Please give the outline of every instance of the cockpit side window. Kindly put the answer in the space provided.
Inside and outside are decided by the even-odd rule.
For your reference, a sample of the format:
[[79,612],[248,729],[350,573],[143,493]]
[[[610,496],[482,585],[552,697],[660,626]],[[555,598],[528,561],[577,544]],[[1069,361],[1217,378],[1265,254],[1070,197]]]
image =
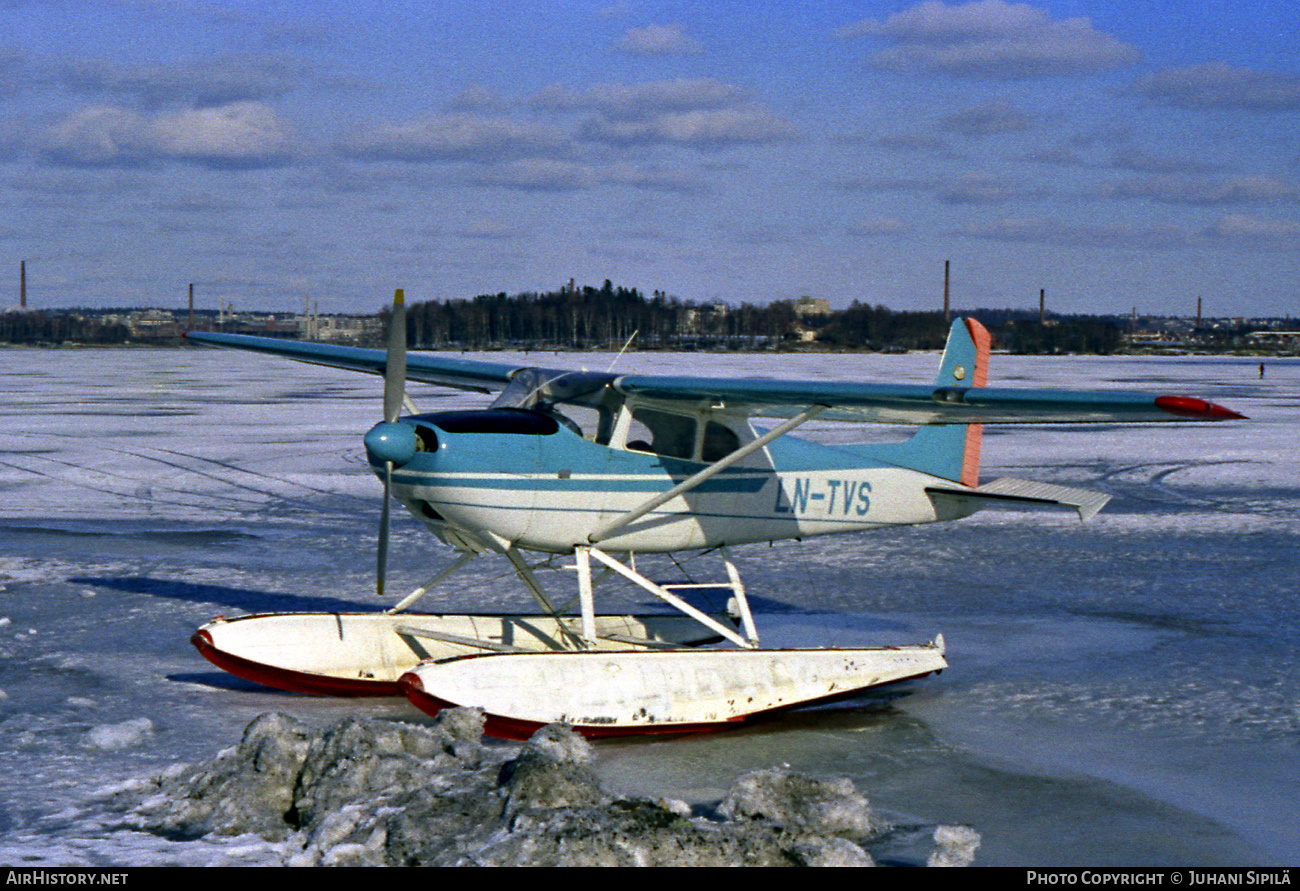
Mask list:
[[696,432],[696,422],[694,418],[642,407],[634,408],[627,435],[627,449],[647,452],[690,461],[694,456]]
[[612,413],[602,407],[572,404],[558,404],[545,407],[547,413],[585,439],[607,445],[609,439]]

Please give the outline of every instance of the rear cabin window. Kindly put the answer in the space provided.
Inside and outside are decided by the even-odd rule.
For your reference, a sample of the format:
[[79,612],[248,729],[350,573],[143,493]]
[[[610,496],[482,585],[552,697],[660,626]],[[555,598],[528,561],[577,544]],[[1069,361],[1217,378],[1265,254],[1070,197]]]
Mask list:
[[690,461],[694,455],[696,432],[696,419],[648,408],[637,408],[632,411],[632,420],[628,430],[626,447],[630,450],[647,452]]
[[701,459],[706,462],[712,462],[720,460],[740,447],[739,437],[732,429],[715,421],[710,420],[706,423],[703,437]]

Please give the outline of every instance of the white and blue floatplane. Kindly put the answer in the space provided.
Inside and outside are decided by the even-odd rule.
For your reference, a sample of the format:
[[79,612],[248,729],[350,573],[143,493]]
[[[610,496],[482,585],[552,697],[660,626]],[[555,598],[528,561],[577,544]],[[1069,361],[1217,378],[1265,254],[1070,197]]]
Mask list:
[[[959,519],[991,504],[1073,508],[1085,521],[1102,508],[1109,496],[1071,487],[1007,478],[981,484],[979,471],[982,424],[1218,421],[1243,416],[1192,396],[987,387],[990,335],[973,319],[954,322],[934,385],[730,379],[557,370],[407,353],[403,296],[396,292],[387,351],[213,333],[189,333],[190,342],[260,352],[384,377],[384,418],[364,436],[366,454],[385,491],[378,546],[377,589],[385,592],[390,500],[395,499],[458,555],[450,567],[382,613],[302,613],[219,618],[197,630],[192,640],[207,659],[236,675],[284,689],[327,695],[404,695],[429,714],[454,705],[482,708],[490,734],[521,739],[545,724],[563,720],[587,736],[680,732],[728,726],[771,712],[843,697],[945,669],[943,639],[902,647],[763,649],[740,575],[726,553],[729,546]],[[408,612],[416,600],[476,555],[503,554],[540,609],[533,615],[443,615]],[[636,555],[717,550],[727,573],[728,609],[709,613],[693,605],[682,586],[659,584],[636,570]],[[888,444],[822,445],[789,435],[812,418],[917,426],[910,440]],[[609,615],[596,612],[598,584],[610,576],[631,581],[678,611],[670,615]],[[406,397],[406,380],[499,395],[483,410],[419,413]],[[539,566],[559,558],[576,570],[576,611],[555,605],[536,577]],[[766,432],[752,425],[756,417],[779,421]]]

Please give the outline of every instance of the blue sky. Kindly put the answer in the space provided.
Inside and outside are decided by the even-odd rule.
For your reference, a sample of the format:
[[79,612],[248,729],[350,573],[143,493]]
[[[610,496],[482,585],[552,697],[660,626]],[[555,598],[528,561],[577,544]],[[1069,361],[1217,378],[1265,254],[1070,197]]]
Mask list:
[[16,297],[19,260],[27,259],[31,306],[182,305],[191,281],[202,305],[298,311],[311,299],[324,312],[374,311],[401,285],[415,301],[605,281],[700,301],[761,302],[807,295],[908,309],[939,306],[944,262],[951,259],[956,306],[1036,306],[1040,287],[1057,312],[1193,314],[1199,296],[1208,315],[1300,315],[1300,15],[1294,2],[907,2],[464,2],[188,2],[184,0],[0,0],[0,166],[5,182],[0,238]]

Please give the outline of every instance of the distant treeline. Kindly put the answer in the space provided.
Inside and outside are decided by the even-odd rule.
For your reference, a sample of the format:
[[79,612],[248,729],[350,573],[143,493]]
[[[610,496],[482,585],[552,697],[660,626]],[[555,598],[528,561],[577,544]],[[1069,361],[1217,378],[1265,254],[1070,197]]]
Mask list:
[[131,341],[131,334],[126,325],[115,322],[108,322],[79,314],[43,311],[12,311],[0,313],[0,343],[29,345],[73,343],[100,345],[108,345],[125,343]]
[[[949,323],[940,312],[896,311],[855,301],[848,309],[813,315],[799,313],[794,301],[784,300],[762,305],[697,304],[656,291],[648,297],[635,288],[616,287],[608,280],[600,287],[567,287],[546,293],[490,294],[467,299],[414,303],[407,310],[409,343],[426,348],[484,349],[506,347],[588,349],[617,349],[634,337],[634,349],[744,349],[777,348],[812,342],[832,348],[886,350],[939,349],[945,345]],[[1115,319],[1085,316],[1054,317],[1042,325],[1036,313],[1007,310],[978,310],[964,314],[975,316],[989,328],[997,347],[1025,353],[1112,353],[1120,347],[1121,328]]]
[[[635,288],[616,287],[608,280],[600,287],[570,285],[547,293],[487,294],[465,299],[412,303],[408,308],[408,341],[415,349],[519,349],[617,350],[630,341],[633,349],[776,349],[800,347],[894,351],[943,348],[949,325],[941,312],[897,311],[856,301],[847,309],[810,315],[804,301],[781,300],[762,305],[691,302],[657,290],[648,296]],[[1120,347],[1121,321],[1112,317],[1052,316],[1042,325],[1037,312],[983,309],[959,313],[976,317],[990,329],[996,348],[1025,353],[1112,353]],[[125,324],[107,320],[109,311],[77,310],[0,312],[0,344],[64,344],[179,343],[179,327],[166,334],[132,330]],[[185,324],[180,310],[172,311],[178,326]]]
[[567,287],[547,293],[489,294],[468,299],[417,303],[408,308],[408,334],[412,343],[436,348],[446,346],[470,348],[537,345],[581,349],[619,348],[635,335],[634,346],[641,349],[716,345],[755,346],[783,340],[793,329],[796,313],[788,301],[762,306],[745,304],[737,309],[720,304],[698,304],[656,291],[648,297],[635,288],[616,287],[607,279],[601,287]]

